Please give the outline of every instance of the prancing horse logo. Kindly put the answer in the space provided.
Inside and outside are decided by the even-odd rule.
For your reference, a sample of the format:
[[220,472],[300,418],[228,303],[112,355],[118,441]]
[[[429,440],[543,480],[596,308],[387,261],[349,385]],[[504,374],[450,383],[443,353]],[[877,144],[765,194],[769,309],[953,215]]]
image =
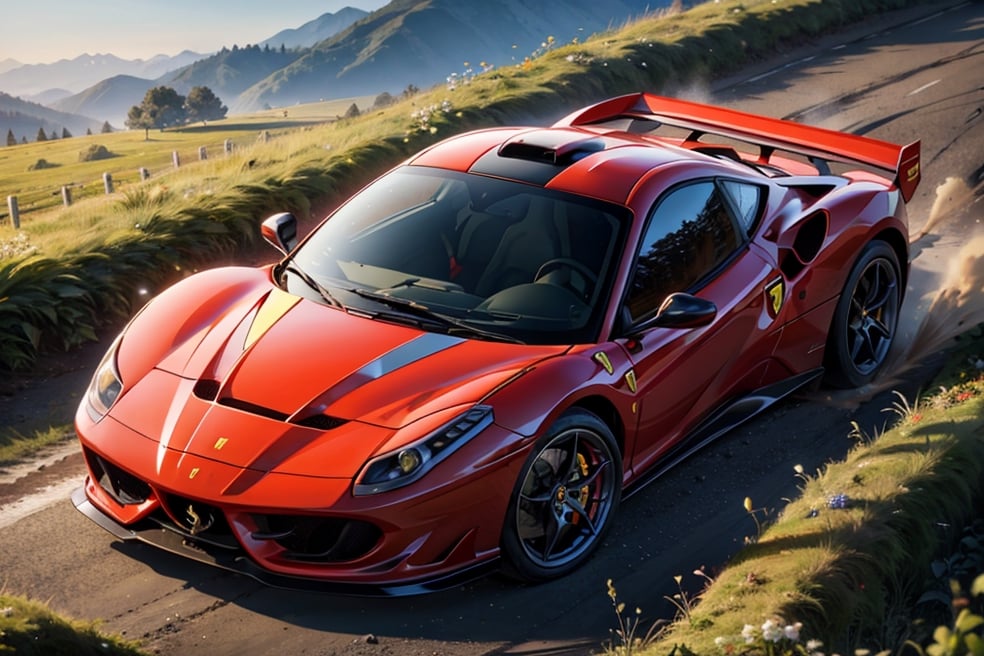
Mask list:
[[207,530],[214,524],[214,517],[209,515],[207,522],[203,522],[200,517],[194,509],[192,505],[189,505],[186,511],[186,516],[188,520],[190,534],[194,536]]

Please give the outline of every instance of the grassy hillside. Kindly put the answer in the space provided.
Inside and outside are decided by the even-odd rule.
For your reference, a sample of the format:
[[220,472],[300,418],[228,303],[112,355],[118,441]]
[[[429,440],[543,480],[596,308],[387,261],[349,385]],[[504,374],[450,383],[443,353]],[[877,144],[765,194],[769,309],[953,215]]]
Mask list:
[[[199,123],[177,130],[126,131],[104,134],[76,135],[72,138],[0,147],[0,195],[4,199],[11,195],[17,196],[23,230],[29,234],[33,220],[44,221],[46,212],[59,209],[63,202],[60,189],[64,186],[70,187],[73,202],[104,195],[103,173],[109,173],[115,182],[114,189],[124,191],[128,185],[140,183],[140,168],[148,169],[152,185],[162,177],[177,177],[172,154],[177,151],[181,167],[196,165],[199,160],[199,149],[204,146],[208,159],[224,158],[226,140],[238,151],[248,150],[265,136],[276,137],[333,121],[354,103],[367,109],[373,102],[372,96],[310,104],[286,111],[278,110],[231,117],[204,125]],[[80,155],[93,145],[104,145],[112,156],[108,159],[80,162]],[[8,207],[5,202],[0,209],[0,230],[10,227]],[[86,210],[85,206],[75,206],[65,215]],[[33,168],[41,159],[48,163],[46,168]]]

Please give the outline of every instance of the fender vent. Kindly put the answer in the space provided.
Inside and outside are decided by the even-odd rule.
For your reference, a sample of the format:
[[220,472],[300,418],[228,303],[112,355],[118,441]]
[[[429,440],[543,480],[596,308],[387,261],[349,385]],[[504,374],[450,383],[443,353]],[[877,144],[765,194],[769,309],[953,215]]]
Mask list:
[[820,211],[803,220],[798,227],[790,249],[782,255],[780,267],[784,275],[789,279],[796,277],[806,265],[813,261],[819,253],[827,235],[828,223],[826,212]]

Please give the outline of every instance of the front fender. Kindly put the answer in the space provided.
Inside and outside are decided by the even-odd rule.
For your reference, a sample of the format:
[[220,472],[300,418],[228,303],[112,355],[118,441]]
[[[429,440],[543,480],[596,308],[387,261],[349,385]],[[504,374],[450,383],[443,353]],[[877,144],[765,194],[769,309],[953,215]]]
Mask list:
[[173,351],[187,345],[194,347],[207,331],[225,316],[234,320],[245,315],[272,287],[267,269],[256,269],[245,267],[226,267],[202,272],[178,282],[147,303],[123,331],[117,358],[117,366],[125,387],[139,380]]

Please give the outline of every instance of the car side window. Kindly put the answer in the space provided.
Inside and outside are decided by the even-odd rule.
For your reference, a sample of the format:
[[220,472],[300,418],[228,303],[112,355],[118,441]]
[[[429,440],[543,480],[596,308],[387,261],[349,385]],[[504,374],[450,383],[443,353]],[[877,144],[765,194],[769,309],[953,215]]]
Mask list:
[[755,185],[732,180],[722,180],[721,184],[732,201],[737,212],[739,221],[746,234],[750,234],[753,226],[758,218],[762,195],[762,189]]
[[690,290],[729,258],[744,240],[739,238],[736,226],[720,188],[711,179],[678,187],[670,191],[659,200],[652,213],[638,254],[627,300],[627,307],[630,319],[634,322],[656,311],[666,297],[672,293]]

